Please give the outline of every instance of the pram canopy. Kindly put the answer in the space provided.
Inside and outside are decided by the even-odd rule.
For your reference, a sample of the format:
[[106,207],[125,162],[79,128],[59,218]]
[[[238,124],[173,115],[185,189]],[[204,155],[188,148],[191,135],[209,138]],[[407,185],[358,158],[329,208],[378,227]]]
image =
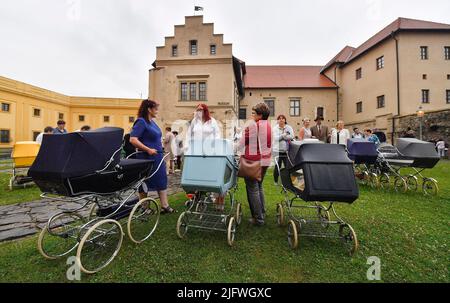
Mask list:
[[207,192],[212,192],[224,194],[231,188],[236,185],[237,175],[237,165],[235,159],[232,141],[223,139],[213,139],[209,140],[194,140],[189,143],[189,147],[184,157],[183,166],[183,170],[181,180],[181,186],[183,190],[189,193],[198,191]]
[[423,141],[413,138],[399,138],[397,141],[397,148],[402,155],[409,158],[415,160],[411,165],[412,167],[425,168],[432,168],[436,165],[440,158],[435,149],[435,145],[432,143]]
[[[315,143],[309,144],[301,144],[297,142],[293,142],[290,147],[289,156],[290,158],[288,167],[280,172],[283,186],[296,194],[306,201],[328,201],[352,203],[358,198],[359,192],[354,175],[353,162],[348,158],[344,145],[326,144],[319,144]],[[301,168],[303,172],[304,182],[304,189],[297,188],[293,185],[291,176],[298,173]]]
[[348,154],[349,158],[357,164],[365,163],[366,164],[373,164],[376,162],[378,155],[377,149],[375,143],[362,139],[350,139],[347,144]]

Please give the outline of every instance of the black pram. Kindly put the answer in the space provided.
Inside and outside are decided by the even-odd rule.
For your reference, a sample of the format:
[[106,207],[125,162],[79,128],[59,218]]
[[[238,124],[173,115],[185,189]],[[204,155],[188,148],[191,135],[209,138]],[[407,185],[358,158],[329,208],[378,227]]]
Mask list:
[[[281,170],[280,174],[286,200],[277,205],[277,220],[279,225],[283,225],[285,221],[285,210],[288,223],[288,240],[291,247],[295,248],[298,244],[298,236],[339,238],[349,245],[349,250],[352,255],[357,250],[358,242],[353,228],[337,215],[333,205],[336,202],[352,203],[359,197],[359,192],[354,175],[353,163],[348,157],[344,146],[327,144],[314,143],[302,144],[298,142],[291,142],[288,154],[288,166]],[[294,203],[303,202],[312,202],[305,205],[294,205]],[[330,217],[331,210],[337,220],[332,221]],[[330,202],[327,208],[318,202]],[[289,196],[289,192],[295,195],[291,199]],[[338,226],[338,230],[333,230],[332,226]],[[294,214],[294,210],[298,210],[298,214]]]

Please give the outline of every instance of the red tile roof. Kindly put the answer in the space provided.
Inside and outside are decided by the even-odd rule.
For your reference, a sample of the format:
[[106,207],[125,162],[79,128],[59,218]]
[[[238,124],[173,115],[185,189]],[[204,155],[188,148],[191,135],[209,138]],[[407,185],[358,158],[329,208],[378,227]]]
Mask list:
[[336,84],[328,78],[320,73],[322,66],[247,66],[246,69],[247,72],[244,79],[245,88],[337,88]]
[[373,36],[357,48],[347,46],[340,52],[329,62],[325,65],[321,72],[323,72],[335,63],[341,63],[345,64],[350,62],[390,37],[392,33],[396,33],[402,31],[450,31],[450,24],[446,24],[406,18],[399,18]]

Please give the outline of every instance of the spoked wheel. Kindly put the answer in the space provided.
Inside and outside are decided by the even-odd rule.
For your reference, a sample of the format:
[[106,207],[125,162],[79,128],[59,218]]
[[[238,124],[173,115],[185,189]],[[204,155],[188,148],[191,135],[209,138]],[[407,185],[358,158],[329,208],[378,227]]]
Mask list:
[[289,246],[293,249],[297,248],[298,246],[298,238],[297,227],[294,221],[292,220],[291,219],[288,223],[288,230],[287,235]]
[[89,221],[93,220],[97,218],[97,212],[99,208],[98,207],[97,203],[93,203],[91,207],[90,208],[88,217],[88,221]]
[[339,230],[339,235],[343,240],[349,251],[351,257],[358,249],[359,245],[356,234],[350,224],[341,224]]
[[284,211],[283,205],[280,203],[278,203],[277,206],[276,211],[277,209],[277,225],[279,226],[283,226],[285,224]]
[[235,238],[237,223],[234,217],[230,217],[229,222],[228,220],[227,237],[227,241],[229,246],[233,246]]
[[407,184],[405,179],[399,176],[396,176],[394,180],[394,188],[396,192],[400,192],[405,193],[407,190]]
[[439,191],[438,185],[436,180],[429,178],[424,178],[423,180],[422,189],[424,194],[427,195],[437,195]]
[[370,176],[368,172],[366,171],[365,170],[362,174],[362,179],[361,181],[363,185],[369,185],[370,183]]
[[78,245],[78,234],[81,226],[85,225],[83,218],[78,213],[63,213],[53,216],[42,230],[38,239],[38,250],[46,259],[56,259],[67,255],[75,249]]
[[318,218],[322,227],[324,228],[328,228],[329,226],[329,222],[331,221],[329,212],[323,207],[322,206],[318,208]]
[[418,188],[418,180],[416,176],[412,175],[408,175],[406,178],[407,188],[407,190],[415,192]]
[[386,173],[384,173],[379,176],[379,184],[382,189],[389,189],[390,187],[390,178],[388,174]]
[[95,273],[103,269],[112,262],[117,255],[121,247],[123,239],[123,231],[121,225],[117,221],[110,219],[106,219],[98,222],[91,227],[82,238],[77,250],[77,262],[83,272],[89,274]]
[[373,173],[369,173],[369,183],[371,188],[375,189],[379,187],[378,175],[377,174],[372,172]]
[[177,234],[180,239],[184,238],[188,230],[188,223],[186,217],[186,213],[184,212],[182,213],[181,213],[178,219],[176,228]]
[[237,203],[236,206],[236,210],[235,214],[236,222],[237,225],[240,225],[242,221],[242,216],[243,216],[241,203]]
[[152,236],[158,225],[160,216],[160,208],[158,203],[153,199],[149,198],[145,198],[138,202],[133,208],[128,218],[127,227],[128,236],[134,243],[139,244],[145,241]]

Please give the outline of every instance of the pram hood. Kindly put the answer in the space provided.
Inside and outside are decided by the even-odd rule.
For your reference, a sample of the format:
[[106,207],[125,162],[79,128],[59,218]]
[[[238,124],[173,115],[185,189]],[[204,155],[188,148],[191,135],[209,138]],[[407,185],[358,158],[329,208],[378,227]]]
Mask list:
[[[90,174],[103,169],[115,152],[121,147],[123,136],[123,129],[111,127],[107,127],[87,132],[77,132],[65,134],[44,136],[40,150],[36,159],[29,171],[29,176],[34,177],[34,176],[45,177],[51,179],[61,179]],[[112,165],[119,163],[120,155],[118,152],[114,158]]]
[[377,154],[378,155],[376,146],[374,142],[371,142],[364,139],[350,139],[347,144],[347,147],[349,155],[360,156],[372,156],[377,157]]
[[292,171],[300,169],[301,165],[304,163],[331,163],[342,164],[353,163],[348,157],[345,151],[345,146],[336,144],[332,144],[314,143],[303,144],[300,142],[291,142],[288,155],[289,159],[287,168]]
[[402,155],[413,158],[440,158],[436,151],[433,143],[423,141],[413,138],[399,138],[397,141],[397,148]]

